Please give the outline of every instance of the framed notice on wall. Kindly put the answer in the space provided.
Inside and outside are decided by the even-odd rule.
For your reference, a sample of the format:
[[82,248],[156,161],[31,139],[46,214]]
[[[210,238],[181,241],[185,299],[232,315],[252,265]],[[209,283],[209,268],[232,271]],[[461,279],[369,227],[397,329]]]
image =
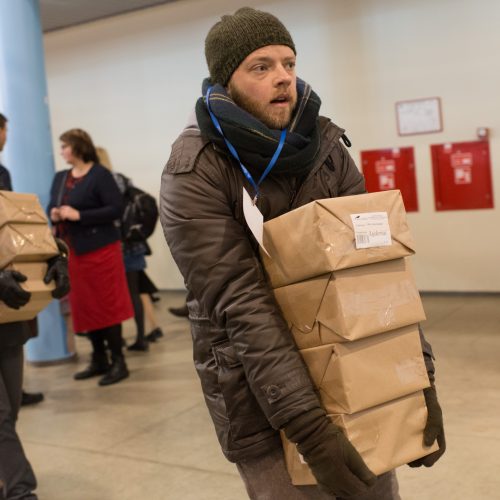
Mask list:
[[432,97],[428,98],[418,99],[412,100],[400,101],[396,103],[396,113],[398,134],[402,136],[429,133],[439,132],[443,130],[442,124],[441,103],[439,97]]

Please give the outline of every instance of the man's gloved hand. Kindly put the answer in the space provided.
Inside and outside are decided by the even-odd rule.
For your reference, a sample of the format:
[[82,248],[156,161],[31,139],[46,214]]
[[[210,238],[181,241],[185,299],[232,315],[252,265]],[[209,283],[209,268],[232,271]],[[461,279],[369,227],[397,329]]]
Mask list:
[[9,308],[18,309],[27,304],[31,297],[31,293],[23,289],[18,283],[27,281],[27,277],[18,271],[8,270],[2,270],[0,273],[0,300],[4,302]]
[[375,482],[377,478],[368,468],[359,454],[342,432],[340,428],[331,422],[322,409],[317,408],[300,415],[289,422],[284,429],[286,437],[297,445],[298,450],[311,469],[321,489],[327,493],[334,496],[347,497],[366,492]]
[[430,467],[444,454],[446,447],[443,423],[442,411],[437,399],[437,393],[434,385],[423,390],[428,412],[427,422],[424,431],[424,444],[427,446],[431,446],[436,439],[440,449],[424,457],[411,462],[407,465],[411,467],[419,467],[423,465],[426,467]]
[[67,245],[60,239],[56,237],[56,241],[60,254],[48,260],[48,269],[43,282],[47,284],[55,279],[56,287],[52,292],[52,296],[57,299],[64,297],[70,290],[70,286],[68,268],[68,253],[69,253]]

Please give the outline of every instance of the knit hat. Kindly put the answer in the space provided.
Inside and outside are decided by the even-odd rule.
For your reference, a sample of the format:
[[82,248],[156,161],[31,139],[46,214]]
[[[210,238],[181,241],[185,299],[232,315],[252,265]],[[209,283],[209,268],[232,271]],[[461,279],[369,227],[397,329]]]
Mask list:
[[295,46],[290,34],[283,24],[273,15],[250,7],[243,7],[236,11],[234,15],[225,15],[210,29],[205,41],[205,54],[212,84],[218,83],[226,86],[231,76],[245,58],[255,50],[268,45],[284,45],[289,47],[296,53]]

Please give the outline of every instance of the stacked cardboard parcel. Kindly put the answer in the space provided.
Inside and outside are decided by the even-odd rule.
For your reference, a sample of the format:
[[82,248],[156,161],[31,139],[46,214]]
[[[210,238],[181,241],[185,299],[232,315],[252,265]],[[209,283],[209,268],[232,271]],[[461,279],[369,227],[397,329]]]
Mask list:
[[[427,412],[422,390],[429,385],[417,324],[426,318],[407,257],[414,253],[414,245],[408,226],[400,191],[383,192],[314,201],[264,224],[264,245],[268,253],[262,252],[262,259],[276,298],[319,393],[323,406],[333,422],[340,426],[375,474],[380,474],[435,451],[437,446],[423,447],[423,434]],[[282,436],[287,466],[294,485],[315,484],[314,477],[293,444]]]
[[51,292],[54,288],[54,283],[46,285],[43,281],[47,268],[47,259],[58,254],[57,246],[48,225],[48,221],[36,195],[0,191],[0,270],[9,269],[18,271],[28,277],[27,281],[19,285],[32,294],[29,303],[17,310],[8,307],[0,301],[0,323],[4,323],[32,319],[52,300]]

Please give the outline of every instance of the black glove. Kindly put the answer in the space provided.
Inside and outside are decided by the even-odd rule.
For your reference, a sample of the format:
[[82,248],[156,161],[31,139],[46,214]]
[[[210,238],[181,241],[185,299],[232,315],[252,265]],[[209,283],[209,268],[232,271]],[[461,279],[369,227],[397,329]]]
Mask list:
[[18,283],[27,281],[27,277],[18,271],[8,270],[4,270],[0,272],[0,298],[9,308],[18,309],[27,304],[31,297],[31,293],[23,289]]
[[297,444],[297,448],[312,471],[321,489],[327,493],[334,496],[346,497],[364,493],[374,484],[377,478],[368,468],[359,454],[342,432],[340,428],[331,422],[322,409],[317,408],[309,411],[295,418],[284,428],[285,434],[289,440]]
[[56,241],[60,254],[48,260],[48,269],[43,282],[47,284],[54,280],[55,280],[56,287],[52,292],[52,297],[58,299],[63,297],[68,294],[70,290],[70,286],[68,270],[68,247],[63,241],[56,237]]
[[411,462],[407,465],[411,467],[419,467],[423,465],[426,467],[430,467],[444,454],[446,447],[445,437],[443,423],[442,411],[437,399],[437,394],[434,384],[430,387],[423,390],[428,412],[427,422],[424,431],[424,442],[425,446],[431,446],[436,439],[440,449],[426,456]]

